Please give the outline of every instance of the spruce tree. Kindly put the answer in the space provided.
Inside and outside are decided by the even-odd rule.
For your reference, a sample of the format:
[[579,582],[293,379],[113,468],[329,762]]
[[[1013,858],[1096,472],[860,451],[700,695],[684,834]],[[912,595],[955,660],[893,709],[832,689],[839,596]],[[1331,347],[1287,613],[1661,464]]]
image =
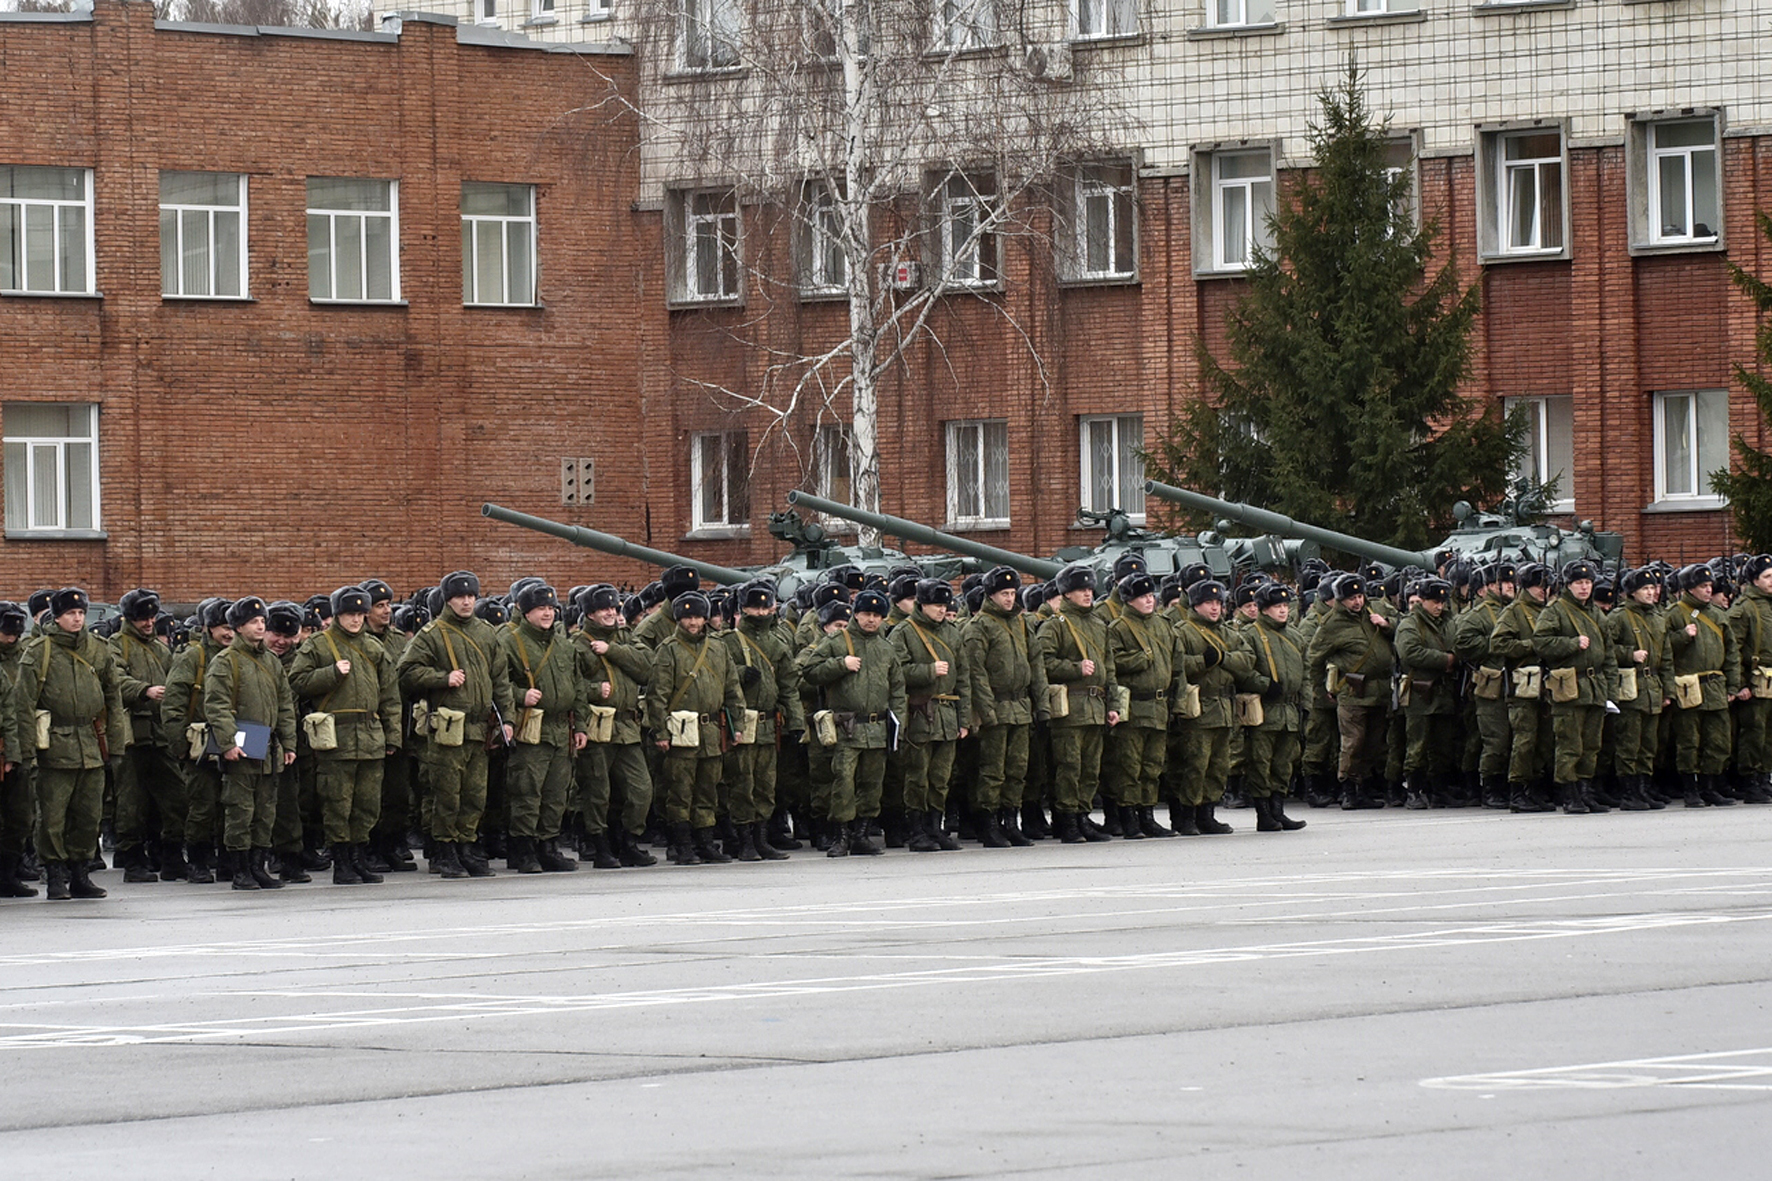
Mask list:
[[[1737,463],[1733,471],[1725,469],[1711,474],[1712,489],[1729,499],[1740,544],[1755,553],[1772,551],[1772,455],[1749,445],[1739,433],[1731,440]],[[1772,286],[1730,261],[1729,272],[1733,281],[1754,301],[1759,318],[1756,334],[1756,352],[1763,370],[1772,372]],[[1739,363],[1733,367],[1737,380],[1753,394],[1763,419],[1772,419],[1772,379]],[[1772,241],[1772,215],[1762,210],[1756,214],[1761,233]]]
[[1509,425],[1496,403],[1480,408],[1458,392],[1470,366],[1470,335],[1480,304],[1477,288],[1461,288],[1455,256],[1430,274],[1437,224],[1414,224],[1408,170],[1387,171],[1388,125],[1367,110],[1360,71],[1351,58],[1341,82],[1318,93],[1320,116],[1308,129],[1315,167],[1277,200],[1270,250],[1258,250],[1247,273],[1247,290],[1227,319],[1228,363],[1222,364],[1199,345],[1204,390],[1157,441],[1147,463],[1157,478],[1389,544],[1421,548],[1445,533],[1456,500],[1498,500],[1522,445],[1523,421]]

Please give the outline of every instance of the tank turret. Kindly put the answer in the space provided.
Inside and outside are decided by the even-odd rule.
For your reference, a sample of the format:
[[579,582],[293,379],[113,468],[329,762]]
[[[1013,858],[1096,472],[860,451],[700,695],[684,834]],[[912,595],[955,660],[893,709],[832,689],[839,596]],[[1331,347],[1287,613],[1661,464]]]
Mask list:
[[723,584],[743,583],[754,576],[754,572],[727,567],[633,543],[617,536],[580,526],[569,525],[509,509],[492,503],[484,503],[481,511],[485,517],[561,538],[577,546],[594,549],[615,556],[633,559],[663,568],[678,565],[690,567],[701,577]]
[[1007,565],[1023,573],[1042,579],[1050,579],[1062,568],[1064,563],[1029,556],[991,546],[941,531],[909,520],[837,503],[802,491],[788,493],[787,500],[792,505],[875,528],[888,535],[936,547],[975,558],[987,563]]
[[1433,552],[1411,551],[1300,522],[1281,514],[1246,504],[1226,501],[1156,481],[1147,481],[1145,487],[1148,494],[1196,511],[1212,514],[1270,534],[1316,542],[1320,546],[1394,567],[1417,566],[1433,568]]

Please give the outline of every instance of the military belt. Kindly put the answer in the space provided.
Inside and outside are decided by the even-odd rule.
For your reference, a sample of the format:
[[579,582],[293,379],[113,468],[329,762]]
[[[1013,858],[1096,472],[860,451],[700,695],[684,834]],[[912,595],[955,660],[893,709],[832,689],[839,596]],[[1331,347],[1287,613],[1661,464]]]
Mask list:
[[1165,691],[1144,693],[1133,692],[1129,695],[1131,700],[1136,702],[1167,701],[1170,695]]

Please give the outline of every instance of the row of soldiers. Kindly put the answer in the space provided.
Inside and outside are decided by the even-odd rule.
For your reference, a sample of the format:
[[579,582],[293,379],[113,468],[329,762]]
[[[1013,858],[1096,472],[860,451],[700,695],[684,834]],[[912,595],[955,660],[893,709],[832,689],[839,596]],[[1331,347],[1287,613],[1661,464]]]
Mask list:
[[703,593],[692,570],[676,567],[636,595],[602,583],[560,596],[540,579],[520,579],[502,599],[483,596],[476,576],[459,570],[402,604],[378,578],[300,603],[210,599],[181,624],[144,588],[124,596],[107,640],[85,625],[86,595],[75,587],[0,606],[0,677],[9,696],[0,729],[0,895],[31,896],[36,854],[51,898],[104,896],[91,879],[101,822],[110,814],[125,881],[225,879],[241,890],[278,888],[329,866],[336,884],[366,884],[414,867],[407,830],[419,829],[430,870],[446,878],[491,876],[491,856],[524,873],[576,869],[563,840],[602,868],[655,865],[655,842],[678,864],[781,859],[804,838],[831,857],[882,852],[878,837],[918,852],[956,849],[955,830],[990,847],[1230,832],[1215,811],[1229,792],[1256,811],[1258,832],[1302,828],[1283,806],[1295,784],[1314,805],[1419,807],[1474,804],[1528,811],[1663,807],[1670,769],[1688,807],[1772,801],[1764,703],[1772,693],[1772,557],[1742,561],[1740,594],[1710,566],[1628,571],[1614,587],[1589,565],[1463,565],[1393,577],[1305,569],[1297,587],[1256,577],[1231,590],[1202,566],[1158,581],[1128,554],[1102,600],[1086,565],[1029,588],[1006,566],[968,579],[962,593],[911,568],[884,579],[843,567],[784,606],[766,580]]

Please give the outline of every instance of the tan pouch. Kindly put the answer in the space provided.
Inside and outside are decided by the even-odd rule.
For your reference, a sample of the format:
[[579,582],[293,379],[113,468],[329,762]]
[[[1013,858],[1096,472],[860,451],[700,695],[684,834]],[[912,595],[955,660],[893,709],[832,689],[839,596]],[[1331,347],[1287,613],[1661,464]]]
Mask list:
[[1115,685],[1109,696],[1108,706],[1111,711],[1117,713],[1123,720],[1129,716],[1131,704],[1131,691],[1127,686]]
[[1683,709],[1699,708],[1703,705],[1704,695],[1699,674],[1684,674],[1674,676],[1674,699],[1677,706]]
[[1752,668],[1750,686],[1751,695],[1755,698],[1762,699],[1772,698],[1772,667],[1762,666]]
[[1397,708],[1406,708],[1410,703],[1413,690],[1413,678],[1407,675],[1402,675],[1396,679],[1394,693],[1395,704]]
[[540,708],[525,708],[521,711],[521,719],[515,734],[515,741],[525,745],[538,745],[542,740],[542,727],[545,711]]
[[1184,719],[1198,719],[1202,713],[1202,705],[1199,685],[1189,684],[1178,699],[1175,714]]
[[742,711],[742,722],[734,739],[737,744],[746,745],[755,744],[761,716],[760,711],[747,708]]
[[207,723],[195,722],[187,724],[185,731],[188,747],[188,757],[193,760],[201,759],[207,753],[210,728]]
[[1253,727],[1262,725],[1265,720],[1265,713],[1260,696],[1256,694],[1241,693],[1233,695],[1233,707],[1235,720],[1239,725]]
[[820,746],[833,747],[837,745],[839,737],[837,724],[833,710],[818,710],[813,715],[813,731]]
[[1071,714],[1068,686],[1060,684],[1052,684],[1048,686],[1047,702],[1049,719],[1054,720],[1065,718]]
[[433,739],[440,747],[460,747],[464,743],[466,714],[462,711],[445,707],[433,706],[430,711],[431,732]]
[[1578,674],[1574,668],[1558,668],[1550,671],[1547,678],[1552,703],[1569,703],[1578,700],[1580,695]]
[[338,748],[335,718],[333,714],[319,711],[315,711],[302,716],[302,728],[311,749],[315,751],[332,751]]
[[1627,703],[1637,701],[1639,694],[1638,670],[1634,667],[1625,667],[1619,669],[1619,686],[1617,694],[1617,703]]
[[1476,669],[1473,674],[1472,683],[1472,690],[1475,697],[1481,700],[1492,701],[1502,699],[1504,692],[1505,674],[1503,670],[1484,666]]
[[1515,669],[1512,675],[1513,697],[1517,699],[1537,700],[1542,696],[1543,674],[1541,666],[1527,666]]
[[35,747],[39,750],[45,750],[49,748],[51,739],[52,713],[48,710],[39,709],[34,711],[35,731]]
[[612,741],[616,711],[613,707],[589,705],[586,729],[588,740],[592,742],[605,743]]
[[667,721],[667,734],[670,747],[679,749],[701,747],[700,716],[696,711],[674,710],[669,713]]
[[1325,691],[1332,696],[1339,694],[1342,690],[1343,684],[1340,668],[1333,664],[1326,664]]
[[412,709],[412,721],[414,734],[425,735],[429,733],[430,721],[430,707],[427,701],[421,699],[414,702]]

